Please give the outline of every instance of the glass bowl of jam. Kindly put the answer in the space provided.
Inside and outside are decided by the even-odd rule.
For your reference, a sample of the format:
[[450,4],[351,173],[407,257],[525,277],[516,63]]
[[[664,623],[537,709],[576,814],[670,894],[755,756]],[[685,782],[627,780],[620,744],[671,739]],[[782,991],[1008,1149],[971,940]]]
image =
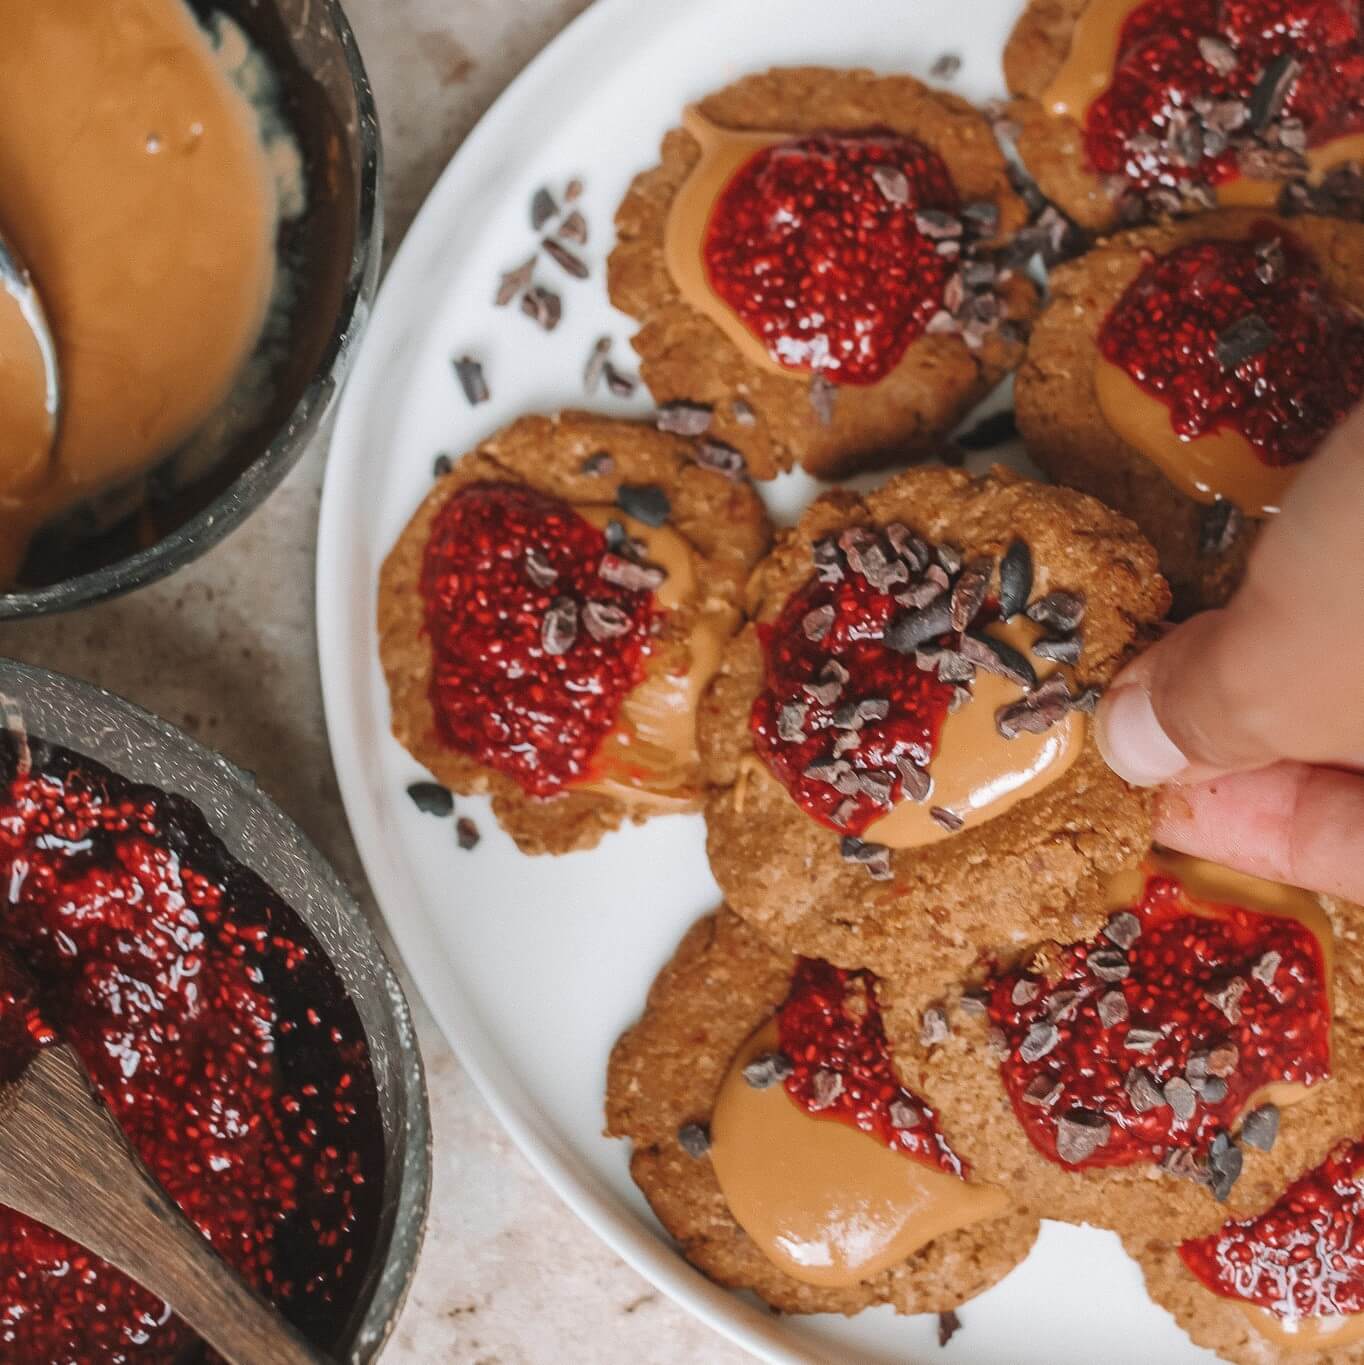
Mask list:
[[[309,445],[343,380],[376,288],[381,233],[380,136],[372,94],[351,29],[337,0],[70,0],[62,5],[16,6],[14,31],[0,54],[0,78],[19,113],[0,132],[0,228],[32,271],[56,338],[63,402],[49,460],[20,468],[0,456],[0,620],[61,611],[139,587],[176,570],[213,546],[267,498]],[[0,432],[27,430],[23,393],[0,391]],[[61,98],[72,87],[86,91],[81,102]]]
[[[401,1308],[420,1247],[429,1198],[430,1128],[420,1055],[403,993],[362,913],[320,854],[244,773],[156,718],[90,685],[0,659],[0,939],[34,977],[42,1021],[73,1046],[145,1164],[226,1258],[332,1359],[363,1365],[377,1357]],[[0,1361],[65,1360],[87,1365],[187,1365],[212,1358],[162,1304],[77,1245],[0,1207]]]

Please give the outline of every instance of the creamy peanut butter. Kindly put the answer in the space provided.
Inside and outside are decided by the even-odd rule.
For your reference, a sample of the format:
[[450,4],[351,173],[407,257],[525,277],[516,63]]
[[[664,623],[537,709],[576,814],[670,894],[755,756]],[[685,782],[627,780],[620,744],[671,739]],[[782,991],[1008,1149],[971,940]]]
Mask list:
[[[57,341],[63,380],[63,403],[56,447],[44,467],[21,488],[0,481],[0,586],[14,576],[32,533],[58,513],[135,476],[186,438],[226,396],[263,326],[275,268],[276,190],[249,104],[225,77],[207,38],[181,0],[68,0],[0,0],[0,99],[0,219],[35,277]],[[23,426],[0,390],[5,436]]]
[[807,1114],[778,1084],[760,1092],[743,1081],[742,1068],[757,1055],[779,1048],[778,1026],[773,1019],[742,1045],[723,1084],[711,1118],[711,1163],[733,1217],[777,1268],[808,1284],[836,1287],[850,1286],[908,1258],[937,1237],[1001,1215],[1009,1206],[1005,1194],[995,1187],[973,1184],[886,1147],[874,1137],[839,1122]]
[[1364,1313],[1357,1314],[1282,1318],[1270,1311],[1243,1300],[1235,1300],[1237,1306],[1246,1316],[1257,1333],[1287,1352],[1315,1353],[1341,1349],[1364,1339]]
[[654,595],[664,610],[694,609],[695,620],[686,642],[662,642],[649,660],[646,678],[625,697],[618,726],[604,739],[594,762],[595,778],[576,787],[654,810],[687,809],[695,804],[699,756],[696,737],[696,717],[699,700],[719,666],[724,645],[738,623],[732,606],[705,596],[697,575],[695,553],[686,539],[670,526],[653,528],[608,505],[580,505],[575,510],[593,524],[603,528],[611,521],[621,522],[629,536],[643,542],[645,560],[663,569],[668,576]]
[[683,112],[683,128],[697,140],[702,154],[673,200],[665,228],[664,255],[668,271],[685,302],[715,322],[749,362],[789,378],[792,371],[778,364],[764,344],[712,287],[704,265],[703,246],[716,201],[737,172],[758,152],[790,139],[794,134],[778,131],[748,132],[724,128],[708,120],[696,106],[690,106]]
[[[1077,19],[1065,61],[1041,97],[1041,103],[1052,114],[1085,126],[1091,105],[1109,89],[1119,57],[1121,34],[1129,16],[1149,0],[1091,0]],[[1305,179],[1318,184],[1330,170],[1346,162],[1364,160],[1364,135],[1352,134],[1328,141],[1306,152],[1309,168]],[[1224,206],[1275,208],[1283,183],[1238,176],[1217,186],[1218,202]]]
[[1262,517],[1276,513],[1299,467],[1295,465],[1273,467],[1261,460],[1248,440],[1235,430],[1215,431],[1189,440],[1174,431],[1169,407],[1157,396],[1146,391],[1122,368],[1101,356],[1096,359],[1094,381],[1096,400],[1105,420],[1118,436],[1153,462],[1176,488],[1192,499],[1207,504],[1224,497],[1249,516]]
[[43,353],[28,313],[21,300],[0,287],[0,432],[5,433],[0,453],[0,499],[24,495],[43,475],[52,452],[55,435],[55,393],[49,392],[49,379]]
[[[962,819],[967,829],[987,822],[1060,778],[1074,762],[1082,749],[1086,724],[1082,714],[1073,710],[1042,735],[1023,733],[1007,740],[997,730],[996,712],[1022,698],[1021,687],[978,669],[971,700],[944,720],[937,751],[929,767],[933,785],[927,801],[902,801],[868,827],[862,838],[894,849],[924,846],[953,835],[929,814],[935,806],[950,810]],[[1043,630],[1021,614],[1008,622],[992,624],[986,631],[1027,655]],[[1040,681],[1057,671],[1057,665],[1044,665],[1037,669]]]

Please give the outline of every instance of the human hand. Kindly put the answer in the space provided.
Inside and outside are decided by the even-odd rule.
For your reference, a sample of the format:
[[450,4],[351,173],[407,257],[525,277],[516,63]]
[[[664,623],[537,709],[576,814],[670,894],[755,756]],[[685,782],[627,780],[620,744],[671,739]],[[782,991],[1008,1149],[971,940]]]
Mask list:
[[1275,880],[1364,902],[1364,412],[1363,407],[1344,423],[1296,479],[1279,515],[1267,524],[1252,554],[1245,582],[1228,606],[1182,623],[1119,675],[1098,711],[1098,743],[1111,768],[1138,785],[1163,785],[1154,836],[1163,845]]

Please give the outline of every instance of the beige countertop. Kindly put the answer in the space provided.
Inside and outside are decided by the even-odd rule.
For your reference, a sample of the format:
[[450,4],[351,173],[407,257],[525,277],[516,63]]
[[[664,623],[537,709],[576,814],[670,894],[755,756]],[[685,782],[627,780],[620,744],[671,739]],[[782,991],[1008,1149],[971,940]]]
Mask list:
[[[325,851],[373,913],[336,790],[322,720],[313,630],[313,553],[325,443],[321,441],[262,510],[225,543],[179,575],[127,598],[41,622],[0,625],[0,653],[90,679],[160,714],[249,770]],[[488,1365],[559,1362],[623,1365],[739,1361],[746,1358],[658,1294],[579,1224],[514,1150],[414,998],[421,1021],[435,1125],[435,1191],[425,1251],[407,1307],[384,1361],[402,1365],[441,1361]],[[438,174],[483,110],[542,45],[585,5],[585,0],[345,0],[373,79],[383,124],[386,156],[387,251],[390,255]]]

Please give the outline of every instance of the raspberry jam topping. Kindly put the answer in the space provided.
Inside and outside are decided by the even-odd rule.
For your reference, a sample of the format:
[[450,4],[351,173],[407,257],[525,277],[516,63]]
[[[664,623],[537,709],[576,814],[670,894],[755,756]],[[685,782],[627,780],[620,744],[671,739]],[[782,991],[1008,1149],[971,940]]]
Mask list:
[[1278,1082],[1309,1086],[1329,1075],[1331,1010],[1321,943],[1314,931],[1293,917],[1200,900],[1196,913],[1178,879],[1148,868],[1142,893],[1128,909],[1113,916],[1099,938],[1057,949],[1044,977],[1018,967],[992,980],[986,1005],[1008,1048],[1000,1072],[1018,1118],[1034,1146],[1049,1158],[1073,1167],[1105,1167],[1164,1160],[1168,1153],[1187,1151],[1200,1160],[1264,1087]]
[[891,1149],[953,1175],[965,1177],[965,1168],[939,1131],[935,1112],[901,1084],[893,1063],[876,994],[876,979],[868,972],[839,969],[819,960],[802,958],[797,961],[788,997],[777,1013],[781,1049],[793,1066],[784,1083],[787,1093],[800,1106],[817,1117],[834,1119],[874,1136]]
[[1331,294],[1313,257],[1300,243],[1265,222],[1247,241],[1195,241],[1152,261],[1133,282],[1105,321],[1099,336],[1100,353],[1169,407],[1172,427],[1179,436],[1190,440],[1228,428],[1242,434],[1266,466],[1287,466],[1304,461],[1364,393],[1364,316]]
[[[514,779],[529,796],[548,797],[591,776],[592,757],[616,723],[625,696],[642,680],[657,614],[652,590],[627,587],[602,576],[622,559],[608,549],[606,535],[566,503],[521,485],[477,482],[456,492],[436,516],[425,553],[421,586],[434,660],[429,696],[443,743]],[[583,608],[611,618],[610,629],[592,629]]]
[[871,385],[891,371],[941,307],[951,263],[920,230],[915,216],[926,209],[955,214],[959,201],[950,173],[938,154],[910,138],[880,132],[855,135],[815,134],[761,149],[734,175],[714,205],[701,250],[711,287],[765,346],[775,362],[792,370],[818,373],[839,384]]
[[1288,179],[1308,171],[1303,151],[1364,130],[1364,45],[1357,0],[1153,0],[1132,12],[1121,33],[1118,60],[1108,89],[1089,106],[1084,138],[1089,159],[1098,174],[1121,176],[1139,189],[1197,183],[1217,186],[1248,172],[1255,178]]
[[[854,571],[829,582],[819,575],[790,597],[777,620],[758,629],[765,654],[765,685],[754,703],[749,723],[756,752],[804,811],[825,826],[848,835],[860,834],[904,793],[899,761],[903,760],[922,772],[933,757],[955,688],[887,646],[883,636],[892,622],[906,612],[889,590],[875,586],[868,577]],[[860,772],[883,783],[883,791],[859,782]],[[828,619],[821,635],[805,623]]]
[[1270,1209],[1255,1218],[1228,1222],[1215,1234],[1181,1244],[1180,1255],[1191,1272],[1213,1293],[1255,1304],[1284,1320],[1353,1315],[1364,1309],[1364,1142],[1343,1143],[1318,1167],[1292,1184]]
[[[319,1344],[331,1344],[360,1292],[376,1236],[384,1142],[363,1028],[329,962],[294,913],[254,875],[232,860],[188,802],[124,783],[91,762],[34,741],[32,770],[19,774],[12,744],[0,737],[0,938],[35,981],[36,999],[0,988],[0,1035],[5,1067],[14,1067],[31,1047],[60,1036],[76,1048],[103,1098],[150,1170],[223,1256]],[[89,1364],[180,1361],[195,1338],[161,1303],[75,1244],[16,1213],[0,1209],[0,1360]]]

